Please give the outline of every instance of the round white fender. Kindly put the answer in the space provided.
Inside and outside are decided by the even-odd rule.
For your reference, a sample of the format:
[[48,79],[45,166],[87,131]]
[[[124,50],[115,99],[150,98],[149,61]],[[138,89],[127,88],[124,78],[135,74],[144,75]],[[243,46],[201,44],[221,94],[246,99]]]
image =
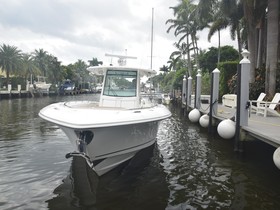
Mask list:
[[199,123],[202,127],[207,128],[209,124],[209,115],[207,114],[205,114],[201,116],[199,120]]
[[231,121],[233,120],[227,119],[219,123],[218,127],[217,128],[218,133],[222,138],[226,139],[230,139],[234,137],[235,133],[235,122]]
[[273,155],[273,159],[274,163],[279,170],[280,168],[280,147],[279,147],[274,151]]
[[200,116],[200,111],[197,109],[192,109],[194,110],[190,111],[188,116],[190,121],[194,123],[199,121],[199,119],[201,115]]

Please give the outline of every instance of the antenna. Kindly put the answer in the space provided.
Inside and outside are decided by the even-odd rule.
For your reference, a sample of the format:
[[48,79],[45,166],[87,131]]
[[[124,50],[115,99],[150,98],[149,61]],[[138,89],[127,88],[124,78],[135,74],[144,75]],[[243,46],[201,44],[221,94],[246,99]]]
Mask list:
[[153,27],[154,17],[154,8],[152,8],[152,24],[151,28],[152,26],[151,31],[151,61],[150,66],[151,64],[150,68],[152,69],[153,65],[153,35],[154,37],[153,33],[153,29],[154,25]]
[[115,57],[119,58],[118,62],[119,66],[125,66],[126,64],[126,59],[137,59],[137,57],[124,55],[120,55],[110,54],[106,53],[105,56],[111,57]]

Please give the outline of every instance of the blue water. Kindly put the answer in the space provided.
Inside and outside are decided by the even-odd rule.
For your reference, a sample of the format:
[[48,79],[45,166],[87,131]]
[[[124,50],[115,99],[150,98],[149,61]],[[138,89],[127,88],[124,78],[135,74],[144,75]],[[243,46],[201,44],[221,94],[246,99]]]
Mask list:
[[229,140],[224,140],[215,135],[210,135],[198,125],[189,122],[177,106],[168,106],[172,113],[172,117],[162,122],[159,129],[156,145],[137,157],[132,163],[122,166],[100,178],[96,177],[94,173],[88,169],[82,160],[65,159],[65,154],[72,151],[70,143],[64,134],[58,127],[39,118],[38,113],[40,109],[49,104],[58,101],[98,99],[98,95],[81,95],[77,96],[51,97],[5,100],[0,100],[0,209],[92,209],[244,209],[280,209],[280,171],[274,165],[272,159],[274,148],[260,141],[251,141],[244,144],[245,152],[241,154],[233,152],[233,142]]

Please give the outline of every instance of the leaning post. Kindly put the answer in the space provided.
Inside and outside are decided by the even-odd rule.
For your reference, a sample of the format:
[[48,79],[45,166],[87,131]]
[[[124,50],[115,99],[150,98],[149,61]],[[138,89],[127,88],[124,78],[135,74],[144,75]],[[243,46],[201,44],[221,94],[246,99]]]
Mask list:
[[240,130],[242,126],[247,126],[248,124],[249,108],[249,92],[250,70],[250,61],[248,57],[250,53],[245,48],[242,52],[243,59],[240,61],[237,72],[237,101],[236,122],[236,126],[235,143],[234,150],[237,151],[241,151],[243,150],[242,145],[240,134]]
[[194,107],[198,109],[199,110],[200,110],[201,104],[200,102],[201,98],[201,72],[200,74],[201,70],[199,69],[198,68],[198,72],[196,76],[196,82],[195,97],[195,105]]
[[209,119],[208,132],[212,132],[213,120],[213,115],[216,115],[218,110],[218,106],[219,88],[219,78],[220,72],[218,68],[216,68],[212,71],[211,88],[210,100],[209,115]]

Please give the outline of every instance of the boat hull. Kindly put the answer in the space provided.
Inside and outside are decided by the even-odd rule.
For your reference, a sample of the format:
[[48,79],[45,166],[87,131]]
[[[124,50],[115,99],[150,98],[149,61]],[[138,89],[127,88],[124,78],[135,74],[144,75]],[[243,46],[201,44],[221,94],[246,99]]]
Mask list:
[[138,108],[134,109],[125,109],[121,107],[100,107],[98,103],[85,101],[74,101],[72,102],[65,102],[52,104],[44,108],[40,111],[39,116],[48,121],[58,125],[65,133],[73,145],[75,151],[66,156],[81,156],[85,158],[91,167],[93,167],[98,175],[102,175],[122,163],[133,157],[137,152],[154,144],[156,140],[158,128],[160,121],[170,117],[171,113],[165,106],[159,104],[151,107]]
[[[155,143],[158,129],[159,121],[155,121],[151,122],[133,124],[107,127],[94,128],[82,129],[78,129],[60,126],[70,140],[73,145],[75,151],[82,153],[89,157],[89,164],[93,163],[93,168],[99,176],[100,176],[111,170],[120,164],[132,158],[137,152],[154,144]],[[83,148],[81,148],[81,140],[79,135],[83,132],[92,133],[93,139],[89,142],[83,142]]]

